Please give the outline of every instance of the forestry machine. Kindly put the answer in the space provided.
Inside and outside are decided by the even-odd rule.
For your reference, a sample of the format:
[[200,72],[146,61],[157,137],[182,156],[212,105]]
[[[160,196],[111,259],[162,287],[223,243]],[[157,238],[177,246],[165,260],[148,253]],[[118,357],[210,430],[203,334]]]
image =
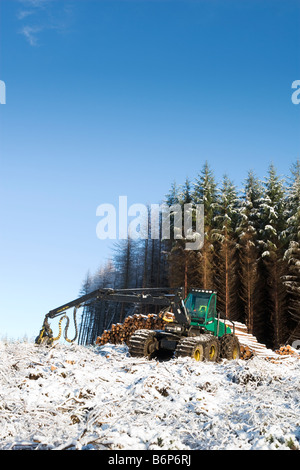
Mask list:
[[[159,288],[121,289],[100,288],[51,311],[46,314],[42,328],[36,340],[37,344],[50,345],[61,337],[61,323],[63,319],[67,320],[65,331],[65,339],[72,343],[77,337],[76,312],[78,308],[85,305],[90,300],[99,300],[107,302],[115,302],[159,306],[163,311],[164,329],[159,330],[141,329],[135,331],[131,336],[128,342],[129,354],[136,357],[146,357],[151,358],[159,355],[159,352],[167,351],[171,354],[175,352],[176,357],[188,356],[198,361],[215,361],[220,358],[231,359],[238,359],[240,355],[240,347],[233,323],[231,328],[225,324],[216,308],[217,293],[211,290],[197,289],[191,289],[186,298],[183,297],[184,288],[164,289]],[[65,313],[69,308],[74,308],[75,336],[71,341],[67,336],[67,331],[69,324],[69,319]],[[61,316],[59,323],[59,335],[54,338],[48,320]]]

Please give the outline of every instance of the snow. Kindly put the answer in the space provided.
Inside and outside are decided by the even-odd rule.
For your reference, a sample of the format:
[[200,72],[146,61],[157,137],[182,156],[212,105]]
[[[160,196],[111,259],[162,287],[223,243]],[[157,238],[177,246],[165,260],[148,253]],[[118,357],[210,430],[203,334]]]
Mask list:
[[196,362],[188,358],[183,358],[161,361],[130,357],[126,345],[107,345],[101,347],[58,344],[50,348],[24,342],[10,343],[0,342],[0,449],[74,449],[153,450],[234,449],[251,450],[300,449],[300,387],[299,358],[290,356],[281,363],[273,363],[257,356],[248,361],[223,361],[218,363]]

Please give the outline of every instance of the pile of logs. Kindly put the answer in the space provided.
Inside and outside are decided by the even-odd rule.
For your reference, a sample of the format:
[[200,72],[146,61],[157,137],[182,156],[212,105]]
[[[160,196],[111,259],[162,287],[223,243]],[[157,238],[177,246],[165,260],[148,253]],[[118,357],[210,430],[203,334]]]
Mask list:
[[241,351],[240,359],[247,360],[253,357],[254,353],[253,354],[253,350],[251,350],[249,346],[240,344],[240,353]]
[[[245,324],[238,322],[234,322],[235,329],[235,333],[238,338],[240,343],[241,355],[241,359],[247,360],[252,358],[254,356],[258,356],[270,361],[273,361],[279,359],[284,359],[284,356],[293,355],[300,357],[290,345],[284,346],[274,351],[268,348],[265,344],[259,343],[256,337],[248,332],[247,326]],[[230,327],[232,327],[231,322],[224,321]]]
[[101,336],[96,339],[96,344],[100,346],[109,343],[116,344],[125,343],[127,344],[130,337],[136,330],[141,329],[163,329],[165,324],[162,318],[163,313],[157,314],[159,315],[153,314],[144,315],[140,314],[137,314],[127,317],[122,324],[118,323],[112,325],[110,330],[104,330]]
[[298,356],[298,353],[289,345],[285,345],[287,346],[282,346],[277,350],[275,352],[280,355],[282,356],[289,355]]
[[[233,322],[234,324],[235,333],[238,338],[240,343],[241,355],[241,359],[248,360],[254,356],[258,356],[268,358],[278,356],[275,352],[267,348],[266,344],[259,343],[256,337],[248,332],[247,326],[245,324],[238,322]],[[232,323],[225,320],[225,324],[227,324],[232,330]]]

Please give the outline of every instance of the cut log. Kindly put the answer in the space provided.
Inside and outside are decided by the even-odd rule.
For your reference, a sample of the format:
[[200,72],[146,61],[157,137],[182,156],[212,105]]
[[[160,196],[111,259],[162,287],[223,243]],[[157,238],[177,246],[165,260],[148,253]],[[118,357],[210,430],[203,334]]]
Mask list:
[[130,337],[136,330],[141,329],[164,329],[165,323],[162,318],[163,312],[157,315],[155,314],[141,315],[143,314],[136,314],[132,316],[127,317],[122,324],[118,323],[112,325],[110,330],[104,330],[101,336],[97,337],[96,344],[101,346],[107,343],[117,344],[124,343],[128,343]]

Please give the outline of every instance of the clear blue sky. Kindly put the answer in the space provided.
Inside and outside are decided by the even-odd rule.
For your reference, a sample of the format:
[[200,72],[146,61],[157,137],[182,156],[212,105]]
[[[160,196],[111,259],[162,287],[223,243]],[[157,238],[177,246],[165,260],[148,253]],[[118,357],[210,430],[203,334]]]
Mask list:
[[291,83],[300,78],[300,4],[298,0],[134,0],[83,0],[0,0],[0,79],[5,81],[7,90],[6,105],[0,105],[0,212],[1,220],[0,243],[0,336],[32,338],[39,332],[45,312],[77,296],[88,269],[93,273],[109,256],[108,244],[96,238],[96,207],[103,203],[117,204],[119,195],[127,195],[129,203],[158,203],[169,190],[172,181],[183,182],[187,176],[193,180],[207,159],[219,180],[225,172],[240,186],[251,168],[263,179],[272,161],[280,174],[288,174],[291,165],[300,155],[300,106],[291,103]]

